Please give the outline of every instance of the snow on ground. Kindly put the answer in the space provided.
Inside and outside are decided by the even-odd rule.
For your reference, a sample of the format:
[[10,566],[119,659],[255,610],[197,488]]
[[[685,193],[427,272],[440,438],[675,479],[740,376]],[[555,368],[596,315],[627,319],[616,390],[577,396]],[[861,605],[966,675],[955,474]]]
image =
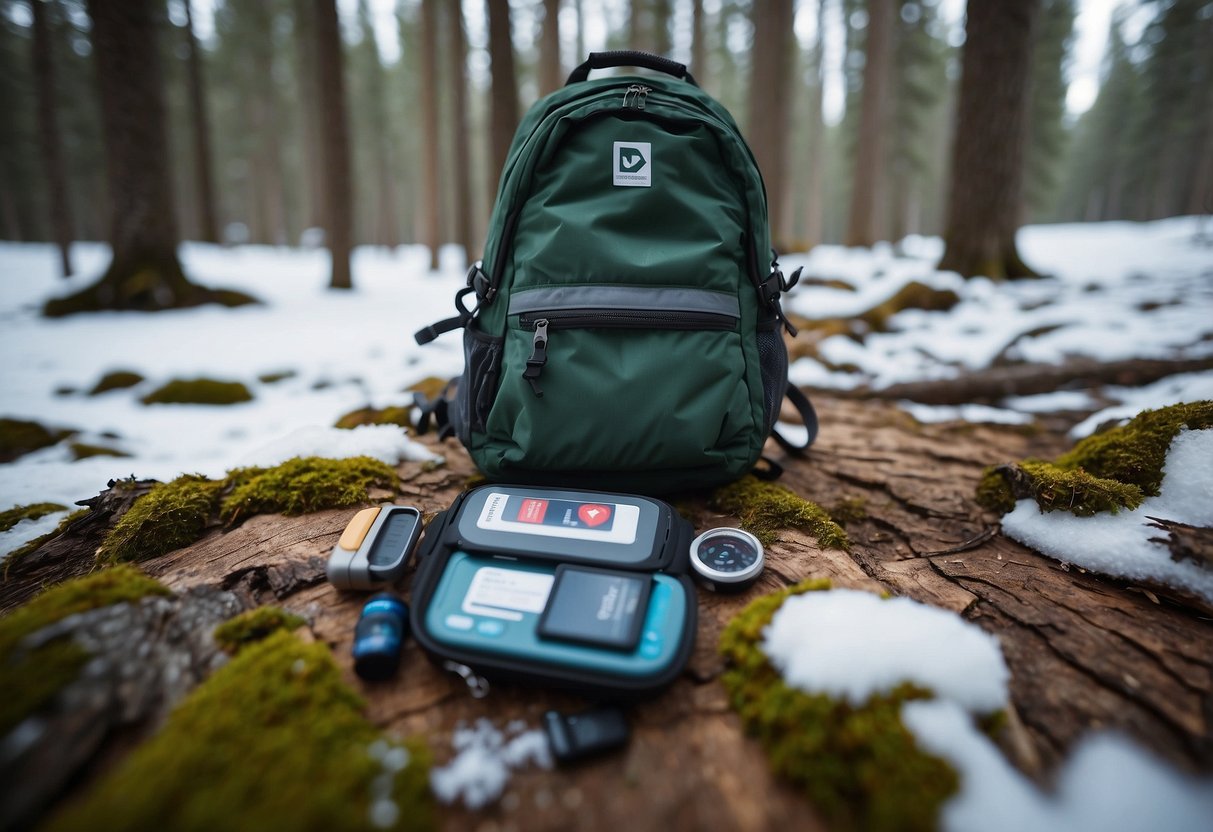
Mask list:
[[[1179,218],[1151,223],[1109,223],[1026,227],[1018,235],[1024,260],[1048,275],[1048,279],[997,284],[982,278],[965,281],[955,274],[934,271],[943,247],[937,238],[907,238],[897,249],[884,243],[869,250],[821,245],[808,254],[783,257],[784,272],[804,265],[806,277],[844,282],[856,291],[818,286],[799,286],[790,297],[789,309],[809,319],[855,316],[887,299],[912,280],[957,293],[962,300],[948,313],[907,310],[893,318],[894,331],[868,334],[863,345],[838,334],[819,343],[820,355],[834,365],[854,365],[860,372],[833,372],[812,359],[801,359],[790,373],[796,383],[846,390],[866,382],[875,387],[920,380],[947,378],[988,366],[997,358],[1056,364],[1073,355],[1109,361],[1133,358],[1204,357],[1213,352],[1213,246],[1198,239],[1199,218]],[[1150,406],[1175,403],[1171,400],[1151,402]]]
[[[280,457],[288,444],[299,452],[338,456],[367,452],[385,459],[424,458],[423,452],[393,429],[353,434],[329,429],[340,415],[360,407],[404,404],[410,398],[402,389],[429,375],[454,376],[464,364],[458,336],[450,336],[422,349],[412,340],[414,330],[453,313],[453,294],[463,280],[463,264],[446,252],[442,270],[429,274],[425,248],[358,249],[353,260],[354,292],[327,290],[328,255],[325,251],[187,244],[181,248],[186,271],[199,283],[245,289],[266,303],[232,310],[212,307],[148,314],[114,312],[47,320],[37,314],[46,297],[70,293],[94,281],[109,260],[106,246],[81,244],[72,247],[79,274],[68,281],[58,277],[54,249],[44,245],[0,245],[0,415],[81,431],[73,440],[116,447],[131,458],[96,457],[74,462],[65,442],[0,466],[0,509],[47,500],[69,505],[103,491],[109,479],[134,475],[164,480],[189,471],[218,477],[227,470]],[[141,405],[138,398],[170,379],[202,376],[245,382],[256,397],[252,402],[222,407],[191,405]],[[138,387],[91,396],[84,395],[106,371],[133,370],[147,377]],[[62,514],[20,525],[0,539],[0,554],[55,526]],[[277,383],[260,382],[259,375],[294,372]],[[57,396],[63,386],[78,392]]]
[[1213,526],[1213,429],[1181,431],[1173,440],[1167,455],[1159,496],[1147,497],[1137,509],[1114,514],[1104,513],[1089,517],[1078,517],[1065,511],[1042,512],[1033,498],[1018,501],[1014,510],[1002,518],[1002,530],[1005,535],[1054,558],[1108,575],[1133,580],[1147,580],[1169,585],[1199,596],[1213,604],[1213,572],[1188,560],[1175,562],[1163,541],[1166,533],[1149,525],[1154,517],[1201,527]]
[[[431,274],[424,247],[359,248],[353,262],[355,291],[327,290],[328,256],[323,250],[183,245],[185,269],[200,283],[248,290],[266,303],[233,310],[211,307],[154,314],[104,313],[48,321],[37,314],[43,300],[77,290],[96,279],[109,261],[106,246],[80,243],[72,248],[78,274],[69,280],[58,278],[56,252],[48,245],[0,244],[0,415],[80,431],[73,441],[110,446],[131,456],[73,461],[65,442],[0,466],[0,509],[46,500],[69,505],[102,491],[110,479],[134,475],[165,480],[189,471],[215,476],[295,447],[327,455],[352,454],[363,442],[328,430],[340,415],[363,406],[400,405],[408,400],[402,389],[427,376],[452,377],[463,369],[461,341],[455,333],[421,349],[412,340],[413,331],[453,313],[453,294],[463,283],[464,265],[454,249],[444,250],[442,268]],[[835,336],[820,345],[827,360],[857,365],[861,372],[834,372],[807,357],[792,364],[793,382],[838,389],[944,377],[985,365],[999,354],[1038,361],[1060,361],[1069,353],[1106,357],[1213,355],[1213,249],[1195,242],[1195,217],[1144,224],[1117,223],[1028,227],[1020,233],[1025,258],[1054,278],[998,285],[933,271],[942,248],[939,239],[915,237],[869,250],[827,246],[784,258],[785,271],[805,264],[807,276],[847,281],[857,292],[803,285],[789,297],[790,308],[812,318],[865,312],[913,279],[959,293],[963,300],[950,313],[909,310],[893,317],[894,331],[870,335],[863,345]],[[1133,390],[1106,388],[1102,395],[1113,403],[1075,431],[1146,408],[1213,395],[1213,371]],[[171,379],[201,376],[245,382],[256,398],[234,406],[141,405],[138,398]],[[917,418],[1016,421],[1053,409],[1107,407],[1108,401],[1080,401],[1071,393],[1067,399],[1003,402],[1001,407],[911,408]],[[133,369],[148,379],[135,388],[85,396],[104,372]],[[60,515],[21,525],[0,538],[0,555],[60,520]],[[398,439],[376,447],[375,455],[418,458],[417,448]],[[277,383],[259,381],[260,375],[294,373]]]
[[1019,832],[1102,832],[1109,829],[1154,832],[1207,829],[1213,810],[1213,781],[1193,779],[1168,767],[1118,734],[1098,734],[1084,738],[1057,774],[1055,793],[1044,793],[1008,763],[996,746],[974,724],[973,716],[990,713],[1006,704],[1009,675],[996,639],[955,614],[906,599],[881,600],[873,594],[851,590],[831,590],[788,597],[765,630],[762,649],[789,685],[810,693],[823,693],[858,703],[907,681],[932,687],[937,698],[904,704],[901,718],[923,749],[947,760],[960,774],[960,791],[944,807],[940,825],[950,832]]
[[472,811],[498,800],[504,790],[512,770],[531,765],[550,770],[553,763],[547,737],[541,729],[527,729],[523,721],[513,721],[503,730],[496,729],[489,719],[480,718],[472,726],[460,725],[453,733],[452,744],[457,754],[446,766],[432,768],[430,776],[431,790],[440,801],[447,804],[460,800]]

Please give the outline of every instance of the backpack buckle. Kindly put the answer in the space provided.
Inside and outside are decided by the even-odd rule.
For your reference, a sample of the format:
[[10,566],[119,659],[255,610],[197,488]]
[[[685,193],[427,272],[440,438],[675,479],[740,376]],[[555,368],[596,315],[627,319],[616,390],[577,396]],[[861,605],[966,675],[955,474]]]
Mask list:
[[497,293],[496,288],[482,268],[482,261],[477,261],[468,269],[466,280],[467,287],[473,289],[477,297],[478,305],[486,305],[490,303]]

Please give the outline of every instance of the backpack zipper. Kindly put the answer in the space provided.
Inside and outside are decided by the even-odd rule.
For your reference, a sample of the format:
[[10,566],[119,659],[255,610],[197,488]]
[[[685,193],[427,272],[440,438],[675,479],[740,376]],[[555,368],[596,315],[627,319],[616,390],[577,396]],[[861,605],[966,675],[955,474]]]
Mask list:
[[653,89],[647,86],[634,84],[627,87],[624,95],[622,108],[625,109],[629,108],[629,99],[631,99],[630,106],[635,109],[641,110],[645,109],[647,96]]
[[675,331],[710,330],[727,331],[735,329],[737,320],[734,316],[704,312],[680,312],[653,310],[554,310],[520,315],[519,324],[524,329],[533,329],[532,353],[527,361],[523,376],[538,399],[544,397],[538,381],[547,362],[547,350],[549,342],[549,331],[561,329],[645,329]]

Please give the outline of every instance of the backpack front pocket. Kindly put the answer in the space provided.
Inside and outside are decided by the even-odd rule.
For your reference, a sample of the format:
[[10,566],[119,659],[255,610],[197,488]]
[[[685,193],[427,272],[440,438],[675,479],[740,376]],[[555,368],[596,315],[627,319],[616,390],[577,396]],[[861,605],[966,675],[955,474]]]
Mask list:
[[488,450],[495,451],[499,467],[564,471],[640,471],[660,467],[696,467],[748,455],[753,420],[742,352],[737,297],[707,290],[614,285],[583,287],[540,287],[516,292],[511,298],[499,394],[487,421]]

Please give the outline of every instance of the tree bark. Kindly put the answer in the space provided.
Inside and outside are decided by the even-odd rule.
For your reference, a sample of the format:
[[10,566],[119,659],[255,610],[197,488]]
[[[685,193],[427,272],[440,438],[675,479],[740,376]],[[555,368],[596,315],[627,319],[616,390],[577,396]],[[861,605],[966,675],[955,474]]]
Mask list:
[[701,86],[708,83],[705,34],[706,29],[705,13],[702,0],[693,0],[692,9],[690,70]]
[[177,256],[178,232],[169,168],[166,111],[157,38],[158,11],[152,0],[89,0],[88,9],[92,22],[92,37],[105,148],[109,198],[108,215],[112,260],[99,282],[74,295],[46,302],[43,313],[51,317],[100,309],[125,309],[149,311],[214,302],[236,305],[253,301],[246,294],[219,292],[196,286],[186,279]]
[[213,185],[209,117],[207,113],[201,57],[193,24],[191,0],[185,0],[184,4],[187,18],[188,70],[190,103],[194,141],[195,171],[198,202],[199,235],[202,242],[219,243],[218,225]]
[[[787,186],[787,142],[789,119],[788,108],[791,67],[794,3],[790,0],[755,0],[752,11],[754,30],[750,76],[748,137],[766,186],[768,211],[777,214],[784,209]],[[777,217],[772,217],[771,227],[778,228]]]
[[70,250],[74,235],[58,115],[56,77],[53,42],[47,18],[46,3],[38,0],[30,4],[33,15],[33,38],[32,51],[34,84],[36,89],[38,136],[49,201],[49,221],[52,237],[59,248],[63,277],[69,277],[72,273]]
[[808,120],[810,133],[804,232],[806,247],[810,249],[822,241],[824,225],[824,180],[826,127],[823,110],[824,70],[824,31],[826,23],[826,11],[828,7],[826,0],[819,0],[815,41],[812,52],[814,82],[810,92]]
[[430,270],[436,270],[439,265],[438,254],[441,241],[441,204],[439,188],[439,117],[436,85],[438,72],[436,51],[438,47],[438,0],[422,0],[420,9],[422,34],[420,46],[421,52],[421,113],[424,141],[423,196],[424,208],[424,240],[430,251]]
[[539,48],[539,69],[538,76],[540,96],[546,95],[560,88],[563,82],[560,49],[559,15],[561,0],[542,0],[543,16]]
[[512,40],[509,3],[495,0],[486,0],[489,35],[489,49],[491,65],[491,164],[490,181],[494,184],[489,192],[491,204],[496,194],[496,184],[503,170],[519,119],[519,109]]
[[1036,276],[1021,259],[1015,241],[1020,215],[1033,30],[1039,11],[1039,0],[1008,3],[1000,0],[968,0],[956,129],[954,140],[945,236],[946,249],[938,268],[957,272],[966,277],[983,275],[994,280]]
[[335,0],[316,0],[315,11],[316,46],[322,157],[325,176],[325,217],[326,241],[331,253],[332,265],[330,289],[352,289],[350,262],[352,227],[352,203],[348,125],[345,95],[343,49]]
[[299,82],[299,101],[302,124],[301,132],[306,183],[305,193],[306,209],[303,215],[305,228],[321,228],[325,227],[324,210],[324,166],[322,162],[322,140],[319,113],[319,78],[315,68],[317,36],[315,30],[315,10],[313,0],[295,0],[294,9],[296,36],[297,71]]
[[[474,828],[488,816],[514,818],[535,830],[759,829],[820,830],[824,827],[803,795],[774,776],[758,742],[745,734],[719,679],[726,667],[717,647],[727,621],[753,600],[806,579],[828,578],[834,586],[904,597],[952,611],[997,638],[1010,671],[1008,727],[996,735],[1001,751],[1046,793],[1060,765],[1095,727],[1120,732],[1181,771],[1208,771],[1213,764],[1213,656],[1208,649],[1213,629],[1206,615],[1133,582],[1109,579],[1045,558],[998,534],[993,516],[976,507],[972,496],[985,464],[1030,456],[1053,457],[1068,443],[1058,437],[993,426],[917,425],[889,403],[821,399],[824,430],[806,460],[775,456],[787,469],[782,484],[830,509],[845,498],[864,505],[866,515],[846,521],[850,551],[823,549],[806,531],[783,529],[766,549],[766,567],[756,586],[735,596],[697,590],[697,642],[686,669],[665,693],[631,709],[632,738],[626,751],[573,769],[517,771],[501,806],[475,812],[456,806],[436,806],[438,825],[452,829]],[[472,700],[462,679],[427,660],[415,640],[406,640],[398,682],[365,684],[352,671],[351,643],[365,596],[338,592],[324,578],[324,563],[356,508],[294,516],[258,515],[232,529],[212,529],[197,543],[140,564],[177,595],[156,604],[188,603],[220,594],[235,607],[275,605],[306,618],[311,636],[329,645],[347,680],[365,700],[367,719],[391,734],[426,738],[440,766],[452,757],[451,734],[460,722],[486,716],[499,728],[518,718],[533,726],[546,709],[580,709],[583,701],[549,690],[494,683],[488,700]],[[396,498],[416,505],[428,516],[448,507],[475,471],[466,453],[429,435],[419,439],[448,458],[445,466],[428,472],[420,462],[402,462],[400,492],[372,495],[371,503]],[[129,750],[129,736],[108,734],[82,757],[79,746],[52,729],[32,738],[28,748],[48,769],[19,771],[6,784],[15,794],[49,775],[93,764],[105,770]],[[0,588],[0,608],[11,608],[14,595],[37,591],[37,577],[55,575],[41,549],[21,560]],[[687,493],[677,506],[698,529],[739,524],[709,507],[708,494]],[[62,697],[43,717],[47,726],[64,725],[92,696]],[[56,556],[92,568],[95,539],[78,536],[76,548],[59,547]],[[78,680],[77,694],[108,690],[109,673]],[[135,679],[153,674],[166,661],[155,644]],[[51,811],[71,796],[50,793]],[[396,589],[408,592],[411,572]],[[19,570],[28,558],[38,572]]]
[[885,158],[884,138],[888,123],[888,117],[894,0],[869,0],[867,4],[868,18],[858,141],[855,159],[853,184],[845,244],[849,246],[871,246],[884,235],[880,218],[885,182],[884,164]]
[[476,242],[472,219],[472,209],[469,128],[467,110],[467,78],[466,67],[467,55],[462,4],[459,0],[447,0],[450,41],[448,51],[450,62],[448,76],[451,87],[451,97],[453,116],[454,185],[452,193],[454,199],[455,239],[464,249],[467,262],[473,261]]

